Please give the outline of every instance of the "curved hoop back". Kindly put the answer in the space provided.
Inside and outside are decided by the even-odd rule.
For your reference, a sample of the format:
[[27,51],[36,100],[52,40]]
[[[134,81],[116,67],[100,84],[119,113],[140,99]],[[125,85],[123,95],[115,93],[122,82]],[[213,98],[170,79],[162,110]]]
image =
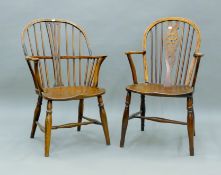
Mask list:
[[[92,81],[90,77],[92,77],[91,73],[95,68],[96,63],[97,59],[88,59],[85,57],[85,59],[77,59],[77,56],[87,56],[91,56],[92,54],[86,34],[81,27],[69,21],[61,19],[36,19],[27,24],[24,28],[21,35],[22,45],[25,56],[43,56],[39,61],[40,80],[43,88],[59,86],[71,86],[82,85],[89,86]],[[34,79],[34,69],[32,63],[29,61],[27,61],[33,77]],[[76,56],[76,59],[69,59],[68,55],[69,56]],[[67,59],[61,59],[62,56]],[[83,76],[81,72],[85,72]],[[61,71],[65,69],[65,72]]]
[[193,77],[195,66],[196,61],[192,54],[200,51],[201,37],[200,30],[198,26],[193,22],[185,18],[177,17],[168,17],[159,19],[154,22],[145,30],[143,38],[143,48],[146,52],[143,58],[144,70],[144,76],[145,82],[164,84],[165,86],[178,85],[185,85],[192,86]]

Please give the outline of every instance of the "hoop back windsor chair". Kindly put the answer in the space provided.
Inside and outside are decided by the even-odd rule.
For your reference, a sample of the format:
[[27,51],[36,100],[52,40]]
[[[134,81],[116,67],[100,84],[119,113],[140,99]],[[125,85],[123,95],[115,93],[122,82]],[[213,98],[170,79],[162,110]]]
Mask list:
[[[128,120],[135,118],[141,118],[141,130],[144,131],[145,120],[149,120],[157,122],[187,125],[189,140],[190,155],[194,155],[194,144],[193,144],[195,128],[193,104],[193,94],[197,76],[201,55],[200,51],[201,37],[199,27],[193,22],[187,19],[179,17],[169,17],[165,18],[162,18],[152,23],[145,31],[143,37],[143,51],[131,51],[126,53],[131,69],[133,81],[132,85],[127,86],[126,104],[123,116],[120,147],[124,146],[125,137],[128,124]],[[187,122],[176,121],[159,117],[145,117],[145,95],[168,97],[183,97],[187,98]],[[141,98],[140,111],[129,116],[129,109],[131,98],[131,92],[140,94]],[[143,63],[143,72],[144,82],[138,82],[136,69],[132,55],[135,54],[142,55]]]
[[[35,109],[31,134],[31,138],[34,138],[36,127],[39,126],[40,130],[45,133],[45,156],[49,156],[49,152],[51,136],[51,129],[66,128],[77,127],[77,131],[81,131],[81,125],[87,125],[91,124],[102,125],[106,140],[106,144],[109,145],[110,141],[107,120],[102,97],[105,92],[103,88],[98,88],[99,74],[100,67],[106,56],[93,56],[85,32],[77,25],[69,21],[61,19],[38,19],[32,21],[25,26],[22,35],[22,45],[25,57],[33,79],[36,92],[38,96],[38,101]],[[70,123],[56,126],[52,126],[52,101],[66,101],[69,100],[79,100],[78,123]],[[83,115],[84,103],[84,98],[97,97],[100,111],[101,122],[95,119],[89,118]],[[45,127],[38,122],[41,110],[42,99],[47,100],[47,111],[45,121]],[[82,119],[86,119],[83,123]]]

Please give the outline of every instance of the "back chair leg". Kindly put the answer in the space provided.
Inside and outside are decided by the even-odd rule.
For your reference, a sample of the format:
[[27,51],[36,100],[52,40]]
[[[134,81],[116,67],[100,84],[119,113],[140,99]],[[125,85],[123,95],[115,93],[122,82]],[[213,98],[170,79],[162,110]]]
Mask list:
[[106,141],[106,144],[109,145],[110,145],[110,139],[109,135],[108,124],[106,114],[104,107],[103,100],[102,101],[102,96],[98,96],[98,103],[100,114],[100,116],[101,120],[104,133]]
[[195,122],[195,117],[194,108],[193,110],[193,119],[194,125],[193,123],[194,129],[194,137],[196,135]]
[[48,100],[47,105],[47,109],[45,121],[45,157],[48,157],[49,155],[50,146],[51,136],[52,120],[52,101]]
[[[140,106],[141,116],[145,116],[146,109],[145,106],[145,95],[141,95],[141,102]],[[144,131],[145,123],[145,119],[143,118],[141,118],[141,131]]]
[[193,104],[192,95],[191,97],[187,97],[187,112],[188,110],[187,119],[187,126],[188,132],[189,142],[189,146],[190,156],[194,156],[194,117],[193,108]]
[[[78,112],[78,123],[81,123],[82,121],[84,106],[84,99],[80,99],[79,103]],[[77,131],[80,131],[81,129],[81,125],[77,127]]]
[[131,92],[127,92],[126,100],[125,104],[125,108],[122,121],[122,129],[121,134],[120,147],[124,147],[125,137],[128,124],[129,114],[129,109],[131,98]]
[[33,120],[31,133],[30,138],[34,138],[35,133],[37,125],[36,123],[39,119],[40,114],[41,110],[42,100],[42,96],[39,95],[38,99],[34,113],[34,115]]

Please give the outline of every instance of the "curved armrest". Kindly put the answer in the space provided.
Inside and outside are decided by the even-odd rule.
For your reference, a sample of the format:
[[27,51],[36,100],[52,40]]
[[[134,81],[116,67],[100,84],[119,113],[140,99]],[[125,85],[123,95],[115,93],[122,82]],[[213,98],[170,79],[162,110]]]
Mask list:
[[195,68],[194,71],[194,75],[192,85],[194,87],[196,82],[198,71],[201,58],[204,56],[202,53],[196,52],[198,53],[194,53],[193,57],[194,55],[194,58],[196,58]]
[[129,51],[124,53],[127,55],[136,54],[143,54],[143,55],[147,52],[145,51]]
[[198,58],[202,58],[204,55],[202,53],[196,52],[195,54],[194,52],[194,57]]
[[[40,93],[45,91],[44,90],[44,88],[43,90],[40,80],[39,67],[38,69],[39,65],[39,60],[40,60],[38,56],[26,56],[25,58],[28,63],[29,68],[33,77],[34,82],[35,86],[35,88],[37,88]],[[33,61],[34,63],[34,71],[33,69],[29,61]]]
[[[90,85],[95,87],[98,85],[99,77],[99,73],[101,65],[106,57],[107,57],[106,55],[96,56],[89,56],[85,55],[83,56],[60,56],[60,59],[92,59],[93,61],[93,67],[92,74],[90,78]],[[40,92],[44,92],[44,90],[41,84],[41,82],[39,70],[39,60],[44,59],[51,59],[52,61],[53,57],[51,56],[26,56],[25,58],[28,63],[30,69],[32,74],[35,86],[39,91]],[[30,61],[33,61],[34,63],[34,69],[31,65]]]
[[95,67],[94,75],[92,76],[94,76],[93,79],[92,85],[93,87],[97,87],[98,86],[99,76],[100,69],[101,65],[102,64],[104,60],[107,56],[93,56],[98,58],[96,59],[98,59],[96,64]]
[[146,51],[128,51],[130,52],[125,52],[125,53],[127,56],[130,66],[132,74],[134,84],[137,84],[138,83],[137,78],[136,70],[133,60],[132,55],[135,54],[140,54],[145,55],[146,53]]
[[82,56],[60,56],[61,59],[99,59],[100,58],[105,59],[107,56],[106,55],[94,56],[80,55]]
[[39,58],[34,56],[27,56],[24,58],[28,61],[39,61]]
[[[61,60],[62,59],[95,59],[104,58],[108,57],[106,55],[94,56],[87,55],[75,56],[69,55],[71,56],[59,56]],[[24,58],[28,61],[36,61],[42,59],[53,59],[53,56],[27,56]]]

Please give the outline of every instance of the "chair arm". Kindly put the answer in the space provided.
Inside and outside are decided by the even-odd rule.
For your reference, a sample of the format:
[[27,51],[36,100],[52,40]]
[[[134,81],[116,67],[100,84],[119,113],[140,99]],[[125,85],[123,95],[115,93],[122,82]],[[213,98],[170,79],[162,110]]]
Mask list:
[[195,54],[194,52],[194,57],[197,58],[202,58],[204,55],[202,53],[196,52]]
[[98,60],[96,66],[95,65],[94,77],[92,82],[92,86],[95,87],[99,86],[98,85],[99,79],[99,74],[101,65],[107,56],[94,56],[92,57],[97,57]]
[[106,55],[94,56],[80,55],[82,56],[60,56],[61,59],[99,59],[100,58],[105,59],[107,56]]
[[127,55],[136,54],[143,54],[143,55],[147,52],[145,51],[129,51],[124,53]]
[[194,71],[194,75],[192,85],[194,87],[196,82],[198,71],[201,58],[204,56],[202,53],[196,52],[198,53],[194,53],[193,57],[194,56],[195,59],[196,57],[196,62]]
[[[61,60],[62,59],[93,59],[104,58],[108,57],[106,55],[96,56],[85,55],[77,56],[69,55],[71,56],[66,55],[68,56],[64,55],[66,56],[59,56]],[[42,59],[53,59],[53,56],[27,56],[24,58],[28,61],[34,61]]]
[[137,84],[138,83],[137,78],[136,70],[133,60],[132,55],[135,54],[140,54],[145,55],[146,53],[146,51],[128,51],[130,52],[125,52],[125,53],[127,56],[130,66],[132,74],[132,76],[134,84]]
[[[40,60],[38,56],[26,56],[25,58],[27,62],[33,78],[35,86],[35,88],[37,88],[39,92],[44,92],[44,88],[43,90],[40,80],[39,67],[38,69],[39,65],[39,60]],[[32,64],[28,61],[33,61],[34,63],[34,70],[33,67],[30,65]]]
[[34,56],[27,56],[24,58],[28,61],[39,61],[39,58]]

